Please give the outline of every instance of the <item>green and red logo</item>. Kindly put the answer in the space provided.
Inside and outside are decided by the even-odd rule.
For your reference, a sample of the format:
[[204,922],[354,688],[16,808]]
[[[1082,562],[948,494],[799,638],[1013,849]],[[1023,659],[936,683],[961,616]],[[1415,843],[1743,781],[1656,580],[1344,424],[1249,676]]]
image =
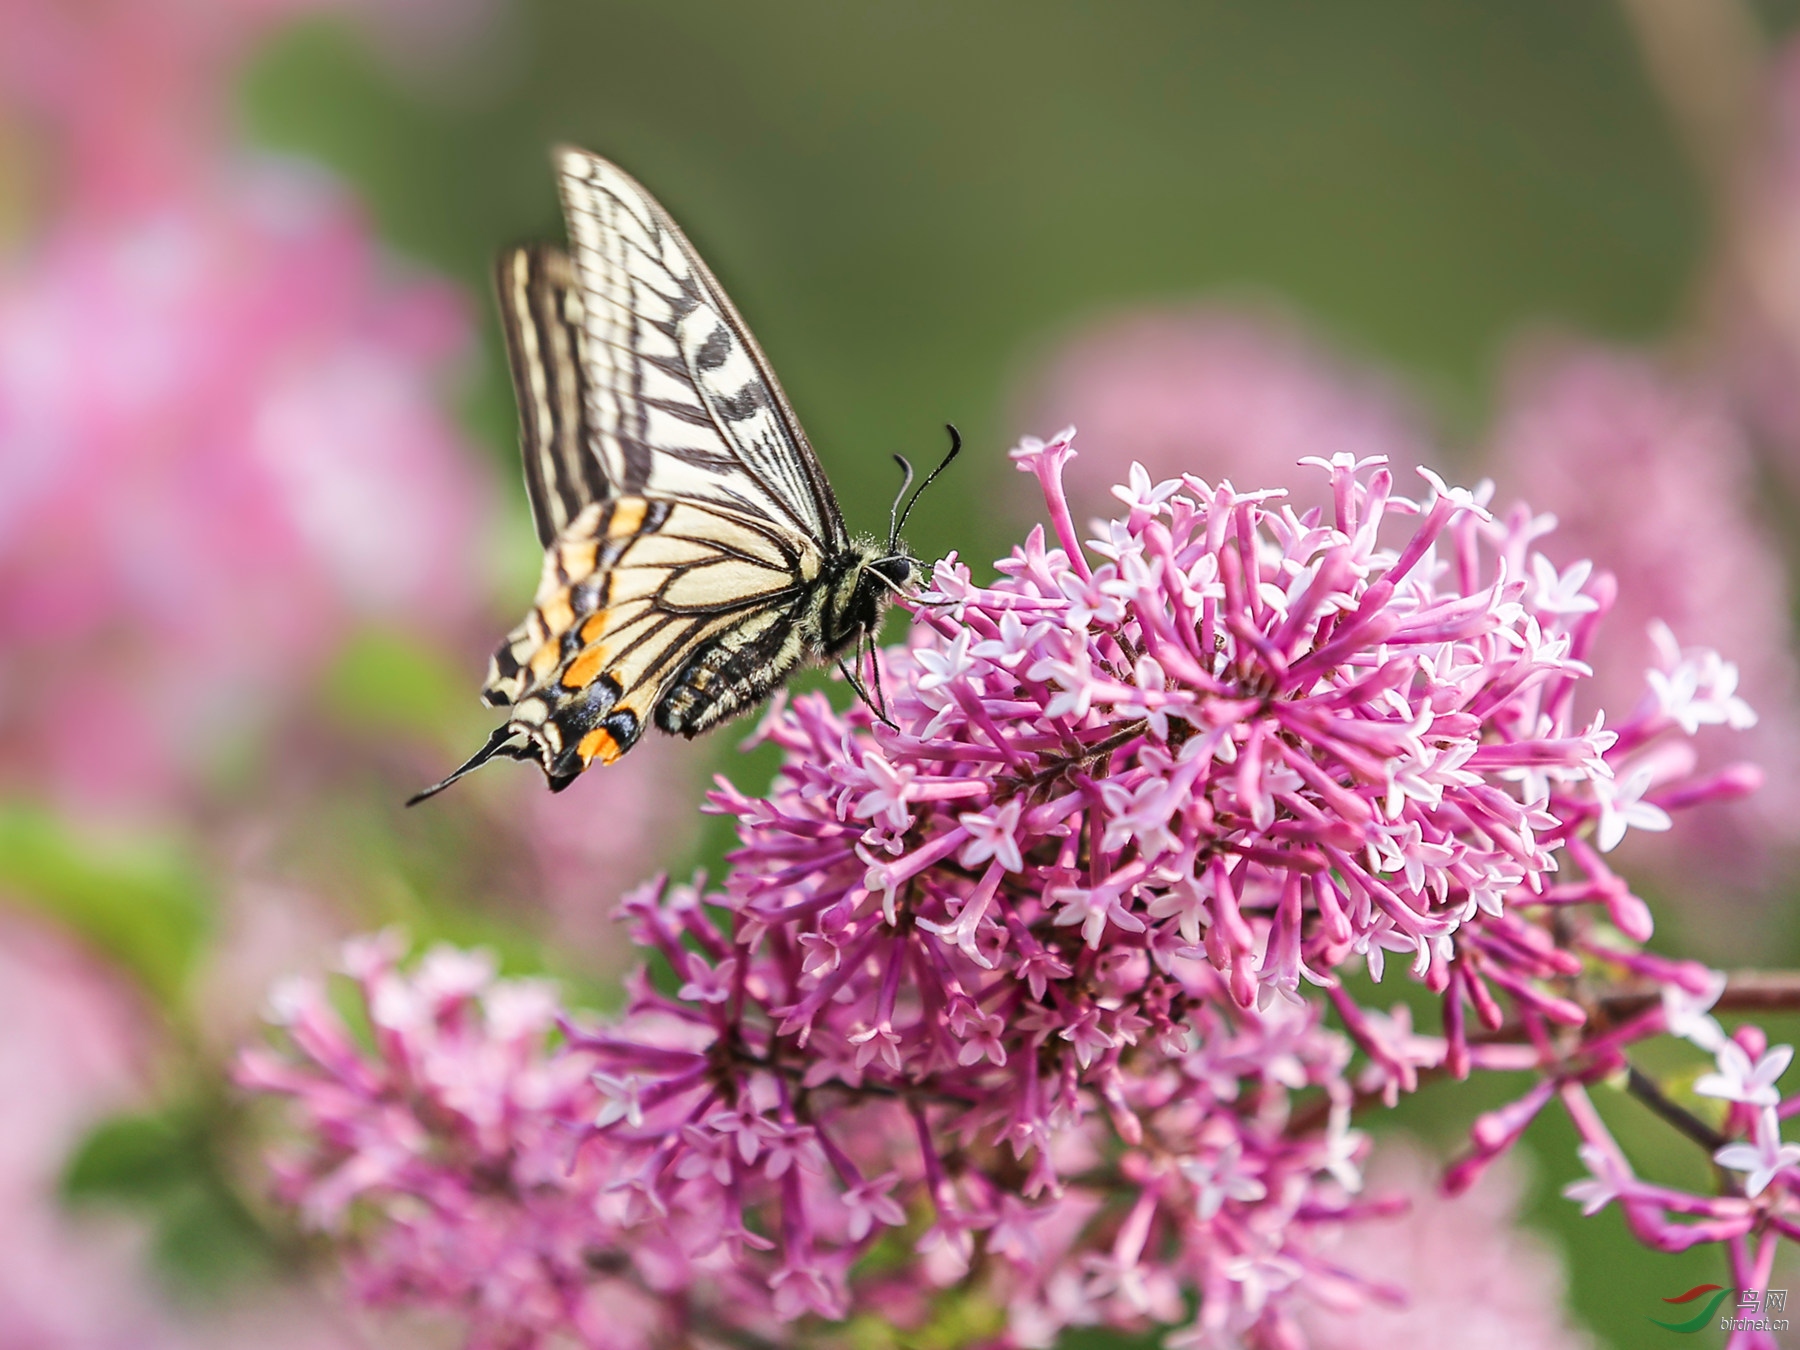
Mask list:
[[1663,1302],[1674,1305],[1690,1304],[1710,1295],[1704,1307],[1690,1319],[1677,1322],[1664,1321],[1653,1317],[1648,1319],[1658,1326],[1682,1334],[1695,1334],[1707,1328],[1719,1307],[1734,1291],[1716,1284],[1701,1284],[1675,1297],[1665,1298]]

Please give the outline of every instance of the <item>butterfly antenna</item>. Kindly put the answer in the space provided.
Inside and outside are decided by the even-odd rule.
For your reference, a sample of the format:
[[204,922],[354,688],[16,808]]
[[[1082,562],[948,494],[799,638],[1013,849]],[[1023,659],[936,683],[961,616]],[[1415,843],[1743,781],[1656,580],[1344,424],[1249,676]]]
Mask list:
[[896,453],[892,456],[903,471],[903,479],[890,508],[890,532],[887,543],[887,553],[892,554],[897,546],[899,526],[903,518],[899,515],[901,503],[914,479],[914,471],[909,461],[903,456]]
[[923,493],[960,453],[963,443],[959,432],[954,424],[945,424],[952,441],[949,451],[940,463],[917,488],[893,525],[889,546],[890,553],[897,544],[899,534],[918,499]]

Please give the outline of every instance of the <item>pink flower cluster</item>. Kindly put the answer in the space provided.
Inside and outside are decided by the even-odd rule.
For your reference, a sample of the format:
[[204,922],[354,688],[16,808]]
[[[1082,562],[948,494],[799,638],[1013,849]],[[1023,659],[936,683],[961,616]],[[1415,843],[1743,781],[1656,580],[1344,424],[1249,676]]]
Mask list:
[[1584,707],[1630,708],[1642,689],[1643,670],[1657,659],[1654,634],[1666,625],[1688,642],[1730,652],[1760,721],[1748,735],[1706,730],[1693,743],[1698,762],[1710,769],[1743,755],[1764,766],[1769,780],[1750,803],[1728,810],[1708,809],[1676,848],[1658,848],[1647,860],[1696,906],[1732,890],[1760,892],[1769,875],[1772,851],[1800,842],[1800,673],[1793,654],[1787,580],[1779,549],[1754,511],[1756,467],[1743,431],[1723,399],[1699,381],[1683,380],[1647,358],[1594,347],[1544,344],[1516,363],[1486,457],[1505,501],[1515,493],[1556,518],[1557,531],[1544,550],[1560,562],[1601,559],[1621,582],[1605,645],[1592,656],[1596,674],[1580,700]]
[[[1426,474],[1422,500],[1403,498],[1380,462],[1320,461],[1332,507],[1297,513],[1276,493],[1133,472],[1120,517],[1084,549],[1062,488],[1067,436],[1014,451],[1042,485],[1055,539],[1036,529],[985,587],[948,561],[918,605],[912,644],[880,655],[888,718],[806,697],[772,711],[762,731],[786,752],[777,786],[760,799],[720,786],[712,807],[736,817],[741,841],[721,890],[650,885],[626,902],[633,934],[664,974],[637,978],[622,1020],[571,1032],[567,1055],[595,1075],[584,1167],[601,1155],[631,1240],[683,1253],[701,1291],[727,1277],[768,1295],[706,1296],[741,1317],[932,1316],[926,1285],[957,1285],[989,1312],[999,1344],[1048,1345],[1063,1326],[1188,1324],[1171,1345],[1298,1347],[1297,1298],[1349,1304],[1374,1291],[1324,1253],[1327,1233],[1394,1207],[1364,1196],[1354,1107],[1412,1090],[1423,1072],[1545,1068],[1538,1106],[1569,1080],[1554,1038],[1590,1020],[1581,980],[1591,965],[1680,985],[1703,975],[1641,954],[1650,914],[1603,859],[1629,829],[1663,830],[1676,808],[1745,791],[1756,775],[1739,767],[1695,780],[1679,747],[1698,726],[1748,721],[1728,663],[1670,647],[1629,719],[1578,721],[1573,696],[1614,588],[1584,563],[1559,572],[1535,548],[1546,524],[1522,510],[1495,521],[1479,498]],[[1358,1002],[1340,974],[1383,976],[1391,954],[1442,1000],[1442,1034],[1415,1032],[1407,1012]],[[416,1127],[373,1111],[393,1094],[338,1071],[329,1090],[376,1133],[341,1156],[353,1173]],[[333,1169],[293,1173],[295,1198],[314,1208],[338,1194]],[[1518,1134],[1508,1119],[1476,1131],[1493,1157]],[[311,1096],[314,1129],[343,1147],[321,1089]],[[377,1203],[404,1228],[409,1185]],[[407,1289],[431,1289],[424,1241]],[[433,1230],[454,1246],[457,1219]]]
[[[1696,909],[1729,900],[1766,907],[1767,882],[1800,837],[1800,669],[1795,660],[1786,568],[1761,506],[1755,441],[1732,381],[1774,359],[1760,379],[1792,401],[1784,348],[1748,343],[1728,370],[1682,370],[1670,359],[1565,339],[1527,343],[1503,380],[1496,421],[1471,461],[1496,482],[1495,507],[1523,499],[1558,522],[1543,551],[1561,567],[1585,558],[1602,561],[1620,582],[1620,600],[1579,698],[1585,708],[1631,709],[1654,655],[1652,625],[1667,624],[1688,643],[1730,652],[1761,721],[1750,736],[1703,734],[1693,747],[1707,769],[1745,755],[1766,768],[1769,781],[1749,805],[1701,810],[1678,846],[1637,844],[1630,857],[1662,895]],[[1386,454],[1397,463],[1441,466],[1444,458],[1401,396],[1290,327],[1219,305],[1144,310],[1101,322],[1058,348],[1019,400],[1042,426],[1076,422],[1095,453],[1072,462],[1066,479],[1075,519],[1083,523],[1134,459],[1158,479],[1188,471],[1238,482],[1281,481],[1301,456]],[[1800,52],[1796,46],[1777,85],[1791,122]],[[1322,500],[1321,482],[1292,484],[1289,500],[1304,506]],[[1794,139],[1790,125],[1773,134],[1775,146]]]
[[467,560],[480,515],[481,471],[440,403],[437,381],[465,339],[459,302],[440,285],[390,282],[355,210],[323,180],[287,166],[249,176],[221,198],[182,202],[130,223],[72,227],[46,243],[25,273],[0,274],[0,631],[4,636],[0,757],[73,795],[130,801],[180,784],[307,674],[356,621],[380,619],[439,630],[479,590]]
[[478,1346],[515,1346],[535,1335],[563,1332],[596,1346],[654,1344],[668,1333],[671,1315],[660,1296],[692,1280],[682,1253],[622,1229],[626,1205],[605,1193],[615,1169],[604,1142],[575,1153],[604,1101],[578,1057],[552,1053],[559,1011],[551,986],[541,981],[497,979],[491,958],[448,948],[435,948],[410,972],[396,968],[404,944],[391,932],[349,944],[342,963],[373,1044],[359,1041],[319,980],[291,979],[271,995],[271,1015],[286,1031],[292,1054],[248,1051],[237,1067],[241,1085],[298,1102],[312,1131],[309,1147],[275,1163],[279,1189],[298,1204],[306,1226],[342,1236],[356,1231],[354,1207],[379,1209],[386,1222],[351,1249],[350,1280],[359,1298],[374,1305],[421,1303],[454,1311]]
[[230,66],[256,34],[319,0],[99,0],[87,6],[0,0],[0,117],[19,111],[42,142],[31,157],[61,166],[62,181],[42,183],[28,233],[0,264],[0,699],[0,785],[24,782],[64,800],[136,810],[176,798],[316,671],[346,633],[365,622],[442,634],[483,592],[474,542],[484,514],[485,470],[445,407],[443,384],[469,346],[463,301],[441,282],[397,275],[352,201],[314,169],[246,158],[228,143]]

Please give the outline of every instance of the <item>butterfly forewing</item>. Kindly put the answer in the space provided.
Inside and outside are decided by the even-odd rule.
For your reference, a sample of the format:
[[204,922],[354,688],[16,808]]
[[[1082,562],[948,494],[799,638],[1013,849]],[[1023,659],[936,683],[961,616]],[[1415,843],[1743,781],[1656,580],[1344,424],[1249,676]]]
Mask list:
[[621,489],[705,501],[781,521],[833,552],[849,544],[840,514],[815,457],[753,337],[680,230],[647,192],[615,165],[580,150],[564,149],[557,156],[561,189],[581,291],[589,430],[605,472]]

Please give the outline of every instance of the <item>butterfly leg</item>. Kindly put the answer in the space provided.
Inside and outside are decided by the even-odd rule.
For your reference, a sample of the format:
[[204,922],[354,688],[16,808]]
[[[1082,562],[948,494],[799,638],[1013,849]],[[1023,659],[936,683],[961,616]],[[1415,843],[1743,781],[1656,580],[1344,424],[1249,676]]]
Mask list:
[[875,640],[874,633],[865,634],[869,663],[869,667],[879,708],[880,718],[891,727],[896,725],[890,718],[882,682],[880,655]]
[[871,710],[880,721],[891,728],[898,730],[897,725],[888,716],[884,708],[873,699],[859,678],[844,660],[840,658],[836,664],[838,669],[861,701]]

